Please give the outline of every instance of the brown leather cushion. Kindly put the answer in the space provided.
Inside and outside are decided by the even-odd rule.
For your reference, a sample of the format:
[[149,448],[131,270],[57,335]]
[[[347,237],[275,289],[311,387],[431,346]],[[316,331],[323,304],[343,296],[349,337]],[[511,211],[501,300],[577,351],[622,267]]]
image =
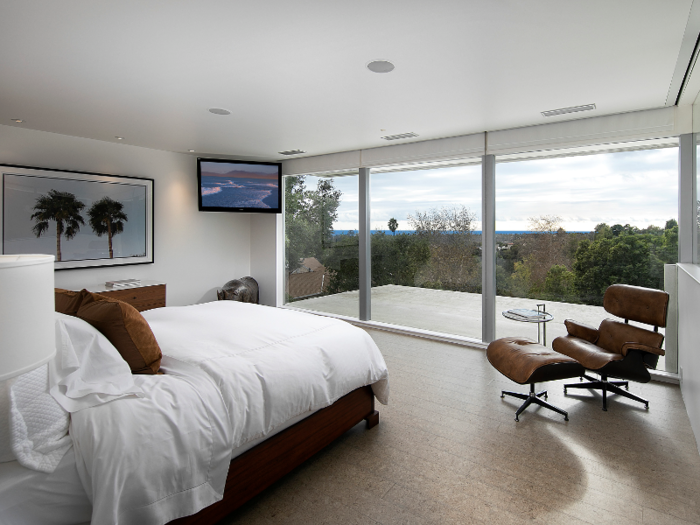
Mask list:
[[117,349],[128,364],[133,374],[155,374],[159,372],[162,354],[158,344],[148,324],[141,314],[132,306],[124,302],[84,291],[84,299],[77,313],[77,317],[81,318],[99,330]]
[[592,343],[596,343],[599,337],[599,331],[591,326],[568,319],[564,321],[568,334],[574,337],[580,338]]
[[605,319],[601,323],[599,330],[600,335],[596,344],[600,347],[608,351],[623,354],[622,348],[625,343],[633,342],[638,343],[655,348],[661,348],[664,338],[663,334],[609,319]]
[[574,377],[583,373],[583,368],[573,359],[545,347],[531,340],[524,338],[501,338],[489,344],[487,351],[487,357],[490,363],[500,372],[510,379],[520,384],[534,382],[533,377],[537,371],[547,366],[565,364],[574,366],[561,367],[561,371],[552,366],[550,374],[538,374],[537,381],[544,381]]
[[79,308],[83,300],[84,296],[83,291],[79,292],[57,288],[55,288],[55,311],[67,315],[76,316]]
[[667,308],[670,296],[664,291],[628,285],[616,284],[607,288],[604,296],[603,305],[606,311],[618,317],[656,326],[666,327]]
[[585,368],[591,370],[597,370],[603,367],[612,361],[622,360],[623,356],[619,353],[606,350],[586,340],[571,336],[557,337],[552,343],[553,349],[576,360]]

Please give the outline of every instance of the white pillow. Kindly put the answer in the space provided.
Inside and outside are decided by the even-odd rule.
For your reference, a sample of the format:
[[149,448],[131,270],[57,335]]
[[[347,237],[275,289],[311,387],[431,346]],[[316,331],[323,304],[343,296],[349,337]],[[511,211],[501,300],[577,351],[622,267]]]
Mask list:
[[140,387],[136,386],[129,366],[116,349],[102,333],[80,318],[56,313],[56,357],[49,364],[51,395],[67,412],[74,412],[112,401],[125,396],[134,395],[141,397],[143,393]]

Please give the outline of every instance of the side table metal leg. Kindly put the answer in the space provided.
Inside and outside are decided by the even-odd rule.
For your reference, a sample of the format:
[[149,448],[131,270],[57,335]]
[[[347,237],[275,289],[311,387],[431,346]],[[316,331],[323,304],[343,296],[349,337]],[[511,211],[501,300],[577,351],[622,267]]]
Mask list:
[[543,326],[543,346],[546,346],[546,329],[547,323],[545,322],[540,324],[544,325]]

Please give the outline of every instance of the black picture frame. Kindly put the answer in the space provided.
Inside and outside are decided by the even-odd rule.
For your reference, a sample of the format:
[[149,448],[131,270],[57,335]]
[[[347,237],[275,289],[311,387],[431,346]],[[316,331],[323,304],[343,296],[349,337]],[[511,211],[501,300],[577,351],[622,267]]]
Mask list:
[[[0,164],[0,200],[2,207],[0,218],[2,254],[44,253],[56,256],[55,269],[60,270],[154,263],[154,180],[147,178]],[[56,216],[62,217],[63,232],[61,234]],[[101,212],[103,220],[98,220]],[[76,218],[81,217],[82,223]]]

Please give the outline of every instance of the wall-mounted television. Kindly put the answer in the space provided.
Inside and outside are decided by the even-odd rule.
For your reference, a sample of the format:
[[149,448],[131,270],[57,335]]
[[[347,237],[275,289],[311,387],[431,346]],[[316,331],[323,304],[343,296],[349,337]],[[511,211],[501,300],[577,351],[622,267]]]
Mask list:
[[281,163],[274,163],[232,160],[226,159],[215,159],[197,158],[199,211],[215,211],[261,213],[281,213],[281,192],[282,186]]

